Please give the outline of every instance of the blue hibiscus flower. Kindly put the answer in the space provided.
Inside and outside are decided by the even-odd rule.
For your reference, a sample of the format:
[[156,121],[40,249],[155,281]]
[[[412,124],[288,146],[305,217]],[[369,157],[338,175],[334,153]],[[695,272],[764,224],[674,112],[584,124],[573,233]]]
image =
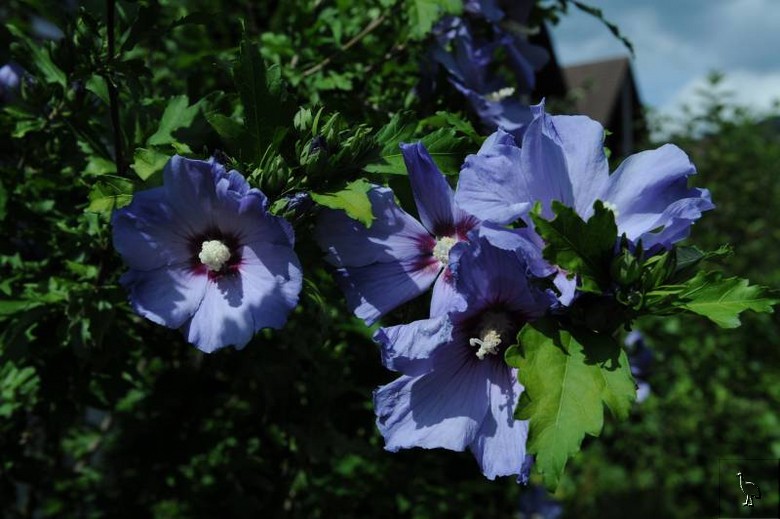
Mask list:
[[356,315],[370,324],[389,311],[421,294],[434,285],[430,315],[441,315],[452,297],[452,283],[448,264],[450,248],[457,243],[466,240],[469,231],[479,225],[479,219],[462,210],[455,204],[453,191],[423,145],[416,143],[401,146],[420,220],[416,220],[395,203],[393,192],[387,188],[376,186],[368,193],[375,219],[369,228],[350,218],[343,211],[323,210],[315,230],[315,237],[322,249],[327,252],[326,260],[336,267],[337,280],[345,293],[349,307]]
[[383,365],[402,374],[394,382],[376,389],[374,399],[378,427],[390,451],[413,447],[449,449],[459,451],[469,448],[476,458],[484,474],[490,478],[527,473],[525,446],[528,431],[527,422],[515,420],[512,414],[523,389],[517,380],[517,372],[503,361],[503,353],[515,340],[517,333],[524,323],[543,315],[550,306],[551,298],[529,285],[526,275],[527,266],[518,253],[493,246],[485,236],[454,246],[451,257],[457,295],[466,303],[444,315],[403,325],[381,328],[374,336],[382,348]]
[[180,328],[188,340],[204,352],[210,352],[228,345],[244,347],[256,331],[266,327],[280,328],[285,324],[289,311],[296,306],[302,282],[301,266],[293,248],[294,240],[292,227],[285,221],[268,213],[266,196],[257,189],[251,189],[241,174],[229,170],[214,161],[203,161],[174,156],[164,168],[164,186],[136,193],[128,206],[116,211],[112,218],[114,246],[130,269],[119,281],[129,291],[131,303],[136,312],[156,323],[172,328]]
[[624,233],[634,242],[641,240],[646,250],[669,247],[689,234],[691,226],[705,211],[714,208],[708,190],[688,187],[688,178],[695,174],[695,169],[686,154],[676,146],[668,144],[654,150],[646,151],[630,156],[611,175],[603,146],[604,129],[599,123],[584,116],[551,116],[546,114],[542,103],[532,108],[534,119],[528,127],[519,146],[513,136],[500,130],[487,139],[478,153],[467,158],[459,178],[456,202],[466,210],[499,223],[508,223],[521,218],[531,225],[529,213],[535,203],[542,202],[543,217],[552,217],[551,202],[557,200],[572,208],[586,220],[593,214],[594,201],[601,200],[614,213],[620,236]]
[[12,102],[15,98],[24,74],[24,69],[16,63],[10,62],[0,68],[0,103],[7,103]]

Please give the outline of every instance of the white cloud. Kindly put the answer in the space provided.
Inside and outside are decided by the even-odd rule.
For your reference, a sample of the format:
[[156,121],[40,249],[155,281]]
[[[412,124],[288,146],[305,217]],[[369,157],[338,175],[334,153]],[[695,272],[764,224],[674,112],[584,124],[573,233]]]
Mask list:
[[[780,101],[780,71],[764,73],[743,70],[732,72],[726,75],[718,90],[730,93],[726,98],[734,104],[746,107],[758,113],[764,113],[771,110],[774,103]],[[701,107],[701,97],[697,94],[701,89],[710,90],[706,74],[691,80],[674,95],[671,100],[660,108],[660,112],[672,115],[678,112],[683,105],[687,105],[694,109]]]
[[[780,47],[780,0],[602,0],[605,17],[615,22],[635,45],[636,58],[633,65],[643,102],[665,111],[684,94],[689,97],[710,70],[719,70],[730,76],[729,83],[750,106],[769,107],[770,91],[775,85],[772,80],[780,71],[780,62],[777,58]],[[560,62],[564,65],[613,57],[627,52],[600,22],[573,9],[554,30],[556,48]]]
[[[731,107],[741,107],[758,116],[778,113],[778,103],[780,103],[780,71],[763,73],[743,70],[728,73],[717,88],[718,99]],[[683,112],[683,107],[688,107],[693,114],[701,113],[705,105],[701,92],[713,92],[713,88],[704,74],[689,81],[667,102],[658,108],[657,119],[660,126],[655,133],[655,138],[663,138],[682,129],[687,117]],[[726,117],[730,116],[727,110]]]

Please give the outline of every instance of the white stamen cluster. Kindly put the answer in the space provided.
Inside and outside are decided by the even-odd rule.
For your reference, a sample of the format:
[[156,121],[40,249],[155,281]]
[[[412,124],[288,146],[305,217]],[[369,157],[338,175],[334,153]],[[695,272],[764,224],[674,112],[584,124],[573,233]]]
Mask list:
[[437,260],[446,265],[448,262],[450,249],[456,244],[458,240],[454,238],[446,236],[438,239],[434,247],[432,254]]
[[507,98],[512,96],[515,92],[515,87],[505,87],[490,93],[485,96],[486,99],[493,102],[499,102]]
[[209,240],[203,242],[201,250],[198,256],[202,264],[206,265],[208,269],[215,272],[221,270],[224,265],[229,259],[231,255],[229,248],[220,240]]
[[505,314],[501,313],[489,312],[482,318],[481,325],[481,329],[479,338],[471,338],[469,341],[470,346],[479,346],[476,355],[479,360],[483,360],[487,354],[497,355],[499,346],[502,344],[501,334],[509,330],[510,324]]
[[602,203],[605,208],[613,213],[615,218],[617,219],[619,215],[619,212],[617,207],[614,203],[603,201]]

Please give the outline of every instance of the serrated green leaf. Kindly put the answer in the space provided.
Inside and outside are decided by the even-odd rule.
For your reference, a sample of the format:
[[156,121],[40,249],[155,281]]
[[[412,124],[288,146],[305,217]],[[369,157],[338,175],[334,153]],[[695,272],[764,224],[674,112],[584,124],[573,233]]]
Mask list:
[[285,135],[287,127],[292,125],[296,107],[288,97],[279,66],[274,64],[266,68],[258,47],[245,37],[240,44],[239,57],[233,69],[234,79],[236,83],[244,110],[244,126],[247,138],[241,153],[243,159],[257,163],[261,161],[266,150],[271,146],[277,145]]
[[85,174],[93,176],[101,176],[107,174],[116,173],[116,165],[114,161],[98,156],[91,156],[84,172]]
[[47,83],[62,85],[63,88],[67,87],[67,76],[64,71],[57,66],[53,61],[51,57],[51,43],[47,42],[36,42],[27,37],[21,29],[12,24],[7,24],[6,27],[12,35],[23,43],[29,53],[30,57],[32,63],[40,74],[35,74]]
[[[406,123],[397,116],[377,134],[377,140],[383,147],[378,159],[363,168],[369,173],[393,174],[406,175],[407,171],[399,146],[402,142],[413,142],[419,139],[414,138],[416,124]],[[440,170],[445,174],[454,174],[458,173],[465,157],[471,151],[471,146],[466,138],[458,136],[458,132],[452,128],[442,128],[423,136],[420,140],[436,163]]]
[[466,155],[472,151],[471,146],[465,138],[458,136],[458,132],[452,128],[442,128],[426,135],[421,140],[423,144],[437,164],[439,168],[444,174],[453,175],[458,174],[462,165]]
[[89,193],[89,204],[85,211],[98,213],[107,216],[116,208],[120,208],[130,203],[134,186],[132,182],[124,178],[112,175],[104,175],[98,180]]
[[426,37],[435,23],[442,17],[448,14],[457,15],[461,13],[462,9],[462,2],[459,0],[411,0],[408,4],[410,23],[410,36],[415,39],[421,39]]
[[588,332],[578,332],[576,338],[568,331],[560,329],[549,321],[542,321],[524,326],[518,337],[522,355],[514,355],[509,359],[514,367],[518,367],[518,376],[525,389],[516,411],[516,419],[530,420],[528,451],[536,456],[536,470],[542,475],[545,485],[552,490],[556,488],[568,459],[578,451],[585,434],[599,436],[603,425],[603,407],[604,403],[619,419],[626,417],[637,394],[626,356],[612,337]]
[[679,294],[676,306],[680,307],[708,318],[723,328],[737,328],[740,324],[739,314],[747,310],[764,313],[773,312],[773,305],[777,304],[777,299],[764,297],[764,288],[756,285],[750,286],[748,280],[736,277],[724,278],[722,272],[700,272],[686,283],[687,288]]
[[676,252],[676,260],[675,269],[672,277],[679,280],[687,275],[692,275],[696,267],[705,261],[726,257],[733,253],[732,247],[725,245],[713,251],[702,251],[696,247],[692,246],[679,246],[675,248]]
[[371,227],[374,217],[371,204],[367,194],[372,185],[364,179],[359,179],[350,183],[343,190],[333,193],[319,194],[311,192],[311,197],[316,203],[329,208],[344,210],[348,216],[363,223],[367,228]]
[[571,273],[580,275],[582,281],[581,290],[595,292],[605,289],[609,285],[610,275],[610,266],[617,237],[617,228],[612,211],[608,210],[600,200],[594,203],[594,213],[586,223],[573,209],[553,200],[552,209],[556,217],[552,220],[545,220],[536,212],[531,214],[537,231],[547,244],[544,250],[545,259]]
[[364,167],[365,171],[372,173],[405,174],[406,170],[399,149],[400,143],[412,141],[417,124],[408,119],[403,114],[395,114],[388,123],[377,132],[376,136],[376,140],[382,147],[376,160],[368,164]]
[[152,146],[170,144],[177,141],[172,135],[175,130],[187,127],[191,124],[198,112],[199,108],[199,102],[189,107],[189,100],[186,95],[174,96],[169,100],[161,118],[159,126],[156,132],[148,138],[147,144]]
[[434,115],[426,118],[420,123],[423,125],[430,125],[437,128],[441,128],[452,127],[476,143],[482,143],[485,139],[476,131],[471,122],[454,113],[443,111],[437,111]]
[[170,156],[157,150],[153,149],[137,148],[134,153],[134,162],[132,167],[141,180],[146,180],[154,174],[162,170],[170,158]]

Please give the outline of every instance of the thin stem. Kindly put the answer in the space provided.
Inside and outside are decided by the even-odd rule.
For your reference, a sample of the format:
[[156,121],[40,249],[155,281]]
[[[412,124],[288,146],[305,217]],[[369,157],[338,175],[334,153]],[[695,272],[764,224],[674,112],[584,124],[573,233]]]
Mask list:
[[119,98],[118,91],[114,83],[112,74],[115,55],[115,0],[106,0],[107,14],[107,42],[108,46],[107,67],[108,71],[105,76],[109,97],[111,117],[114,137],[115,161],[117,168],[117,173],[122,177],[125,172],[125,163],[123,153],[123,144],[120,121],[119,102]]
[[317,72],[326,66],[339,54],[348,50],[353,46],[378,27],[388,16],[387,10],[378,17],[370,22],[363,30],[338,49],[339,50],[327,57],[319,63],[303,71],[303,77],[308,76]]

